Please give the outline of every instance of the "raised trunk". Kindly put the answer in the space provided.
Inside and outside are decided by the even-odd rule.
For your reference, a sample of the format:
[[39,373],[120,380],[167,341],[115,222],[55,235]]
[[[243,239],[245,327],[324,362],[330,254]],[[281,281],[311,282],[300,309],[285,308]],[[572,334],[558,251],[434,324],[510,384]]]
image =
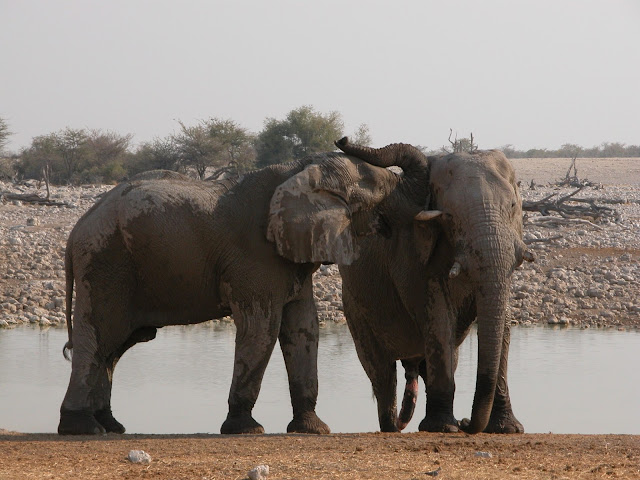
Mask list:
[[427,157],[417,148],[409,144],[405,144],[401,143],[391,144],[381,148],[373,148],[349,143],[348,137],[345,137],[335,142],[335,145],[346,154],[355,156],[373,165],[385,168],[392,166],[398,166],[408,175],[423,173],[427,164]]

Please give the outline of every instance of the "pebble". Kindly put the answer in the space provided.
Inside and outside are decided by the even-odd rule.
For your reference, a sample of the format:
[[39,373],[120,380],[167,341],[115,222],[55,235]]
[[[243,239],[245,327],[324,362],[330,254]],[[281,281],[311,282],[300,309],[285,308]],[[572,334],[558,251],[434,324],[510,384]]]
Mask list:
[[248,476],[249,480],[261,480],[265,479],[269,474],[269,465],[259,465],[254,468],[248,472]]
[[147,453],[142,450],[131,450],[128,454],[128,460],[133,463],[148,464],[151,462],[151,456]]

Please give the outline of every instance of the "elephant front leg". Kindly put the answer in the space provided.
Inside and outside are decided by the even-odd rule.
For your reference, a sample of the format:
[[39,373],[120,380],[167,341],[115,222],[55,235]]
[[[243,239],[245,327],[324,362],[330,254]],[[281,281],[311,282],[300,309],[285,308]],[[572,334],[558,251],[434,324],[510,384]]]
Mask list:
[[457,363],[457,351],[454,340],[454,322],[446,318],[434,318],[427,324],[425,352],[426,368],[425,377],[427,401],[426,415],[419,425],[419,431],[440,432],[459,432],[459,425],[453,414],[453,405],[455,389],[454,375]]
[[228,401],[229,407],[228,415],[221,427],[221,434],[251,434],[264,433],[264,428],[253,418],[251,413],[256,402],[267,365],[275,344],[280,323],[280,316],[270,316],[259,310],[249,312],[240,310],[232,307],[233,316],[237,328],[233,377]]
[[510,326],[507,320],[504,332],[498,378],[491,415],[487,426],[484,431],[487,433],[524,433],[524,427],[517,419],[513,413],[509,393],[507,381],[507,376],[508,356],[510,341]]
[[280,344],[287,370],[293,413],[293,419],[287,427],[287,432],[322,434],[330,434],[330,429],[317,415],[315,411],[318,392],[318,376],[317,365],[318,343],[318,324],[317,313],[312,294],[310,277],[309,276],[308,288],[306,284],[301,299],[292,302],[285,306],[279,337]]

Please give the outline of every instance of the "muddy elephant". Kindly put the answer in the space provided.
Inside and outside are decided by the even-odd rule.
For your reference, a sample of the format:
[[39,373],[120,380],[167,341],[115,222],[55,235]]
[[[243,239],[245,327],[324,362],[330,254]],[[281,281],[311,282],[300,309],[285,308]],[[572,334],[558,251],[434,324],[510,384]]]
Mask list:
[[[349,144],[346,138],[336,143],[342,151],[380,166],[400,164],[404,173],[394,177],[395,203],[387,201],[394,208],[378,210],[386,234],[367,236],[358,240],[359,256],[349,265],[341,264],[345,316],[354,340],[359,358],[373,385],[381,431],[396,431],[407,424],[417,392],[417,376],[422,373],[426,384],[427,412],[418,429],[429,431],[451,431],[516,433],[525,431],[512,412],[507,381],[507,363],[510,337],[508,305],[512,272],[525,260],[533,261],[534,257],[523,242],[521,201],[513,169],[504,155],[497,150],[426,157],[417,149],[404,143],[375,149]],[[476,385],[471,418],[462,424],[453,417],[453,406],[458,349],[476,318],[478,326],[478,361]],[[402,359],[406,371],[407,385],[400,417],[396,417],[396,362]]]
[[[351,263],[358,253],[353,235],[367,235],[370,217],[387,193],[383,180],[388,177],[387,171],[335,151],[260,170],[238,179],[202,183],[171,172],[150,172],[120,184],[102,197],[76,224],[68,239],[65,258],[66,282],[66,313],[69,337],[64,353],[72,352],[70,382],[60,410],[59,434],[91,434],[126,431],[111,412],[112,377],[118,360],[134,344],[154,339],[158,328],[169,325],[186,325],[231,315],[237,327],[233,376],[228,401],[228,415],[221,428],[221,433],[261,433],[264,429],[251,415],[275,341],[279,340],[288,375],[293,417],[287,432],[328,433],[330,428],[316,416],[315,410],[318,390],[317,371],[318,320],[312,293],[312,274],[321,263]],[[282,216],[283,209],[293,213],[289,219]],[[76,298],[72,316],[74,284]]]

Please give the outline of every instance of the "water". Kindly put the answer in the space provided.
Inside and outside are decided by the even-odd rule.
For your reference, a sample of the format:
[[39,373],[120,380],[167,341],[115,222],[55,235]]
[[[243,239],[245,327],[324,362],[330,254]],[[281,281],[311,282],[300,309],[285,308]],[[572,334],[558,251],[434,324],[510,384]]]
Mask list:
[[[640,334],[614,331],[517,327],[512,330],[509,371],[511,395],[515,413],[528,432],[640,434],[640,415],[636,412],[640,401]],[[122,358],[115,372],[112,405],[115,415],[126,427],[128,433],[217,433],[226,415],[228,391],[231,381],[235,330],[233,326],[209,323],[190,327],[169,327],[159,330],[156,340],[137,345]],[[0,428],[25,432],[56,432],[60,404],[69,379],[70,363],[63,359],[61,351],[67,337],[66,328],[21,327],[0,330]],[[348,329],[342,324],[321,329],[319,360],[320,391],[317,413],[336,432],[378,431],[377,415],[370,384],[357,358]],[[253,414],[269,433],[284,432],[291,416],[287,379],[281,353],[276,346]],[[458,418],[469,417],[475,384],[477,340],[473,332],[461,347],[454,412]],[[425,395],[421,386],[418,407],[406,431],[416,431],[425,409]],[[399,367],[399,399],[405,384]]]

